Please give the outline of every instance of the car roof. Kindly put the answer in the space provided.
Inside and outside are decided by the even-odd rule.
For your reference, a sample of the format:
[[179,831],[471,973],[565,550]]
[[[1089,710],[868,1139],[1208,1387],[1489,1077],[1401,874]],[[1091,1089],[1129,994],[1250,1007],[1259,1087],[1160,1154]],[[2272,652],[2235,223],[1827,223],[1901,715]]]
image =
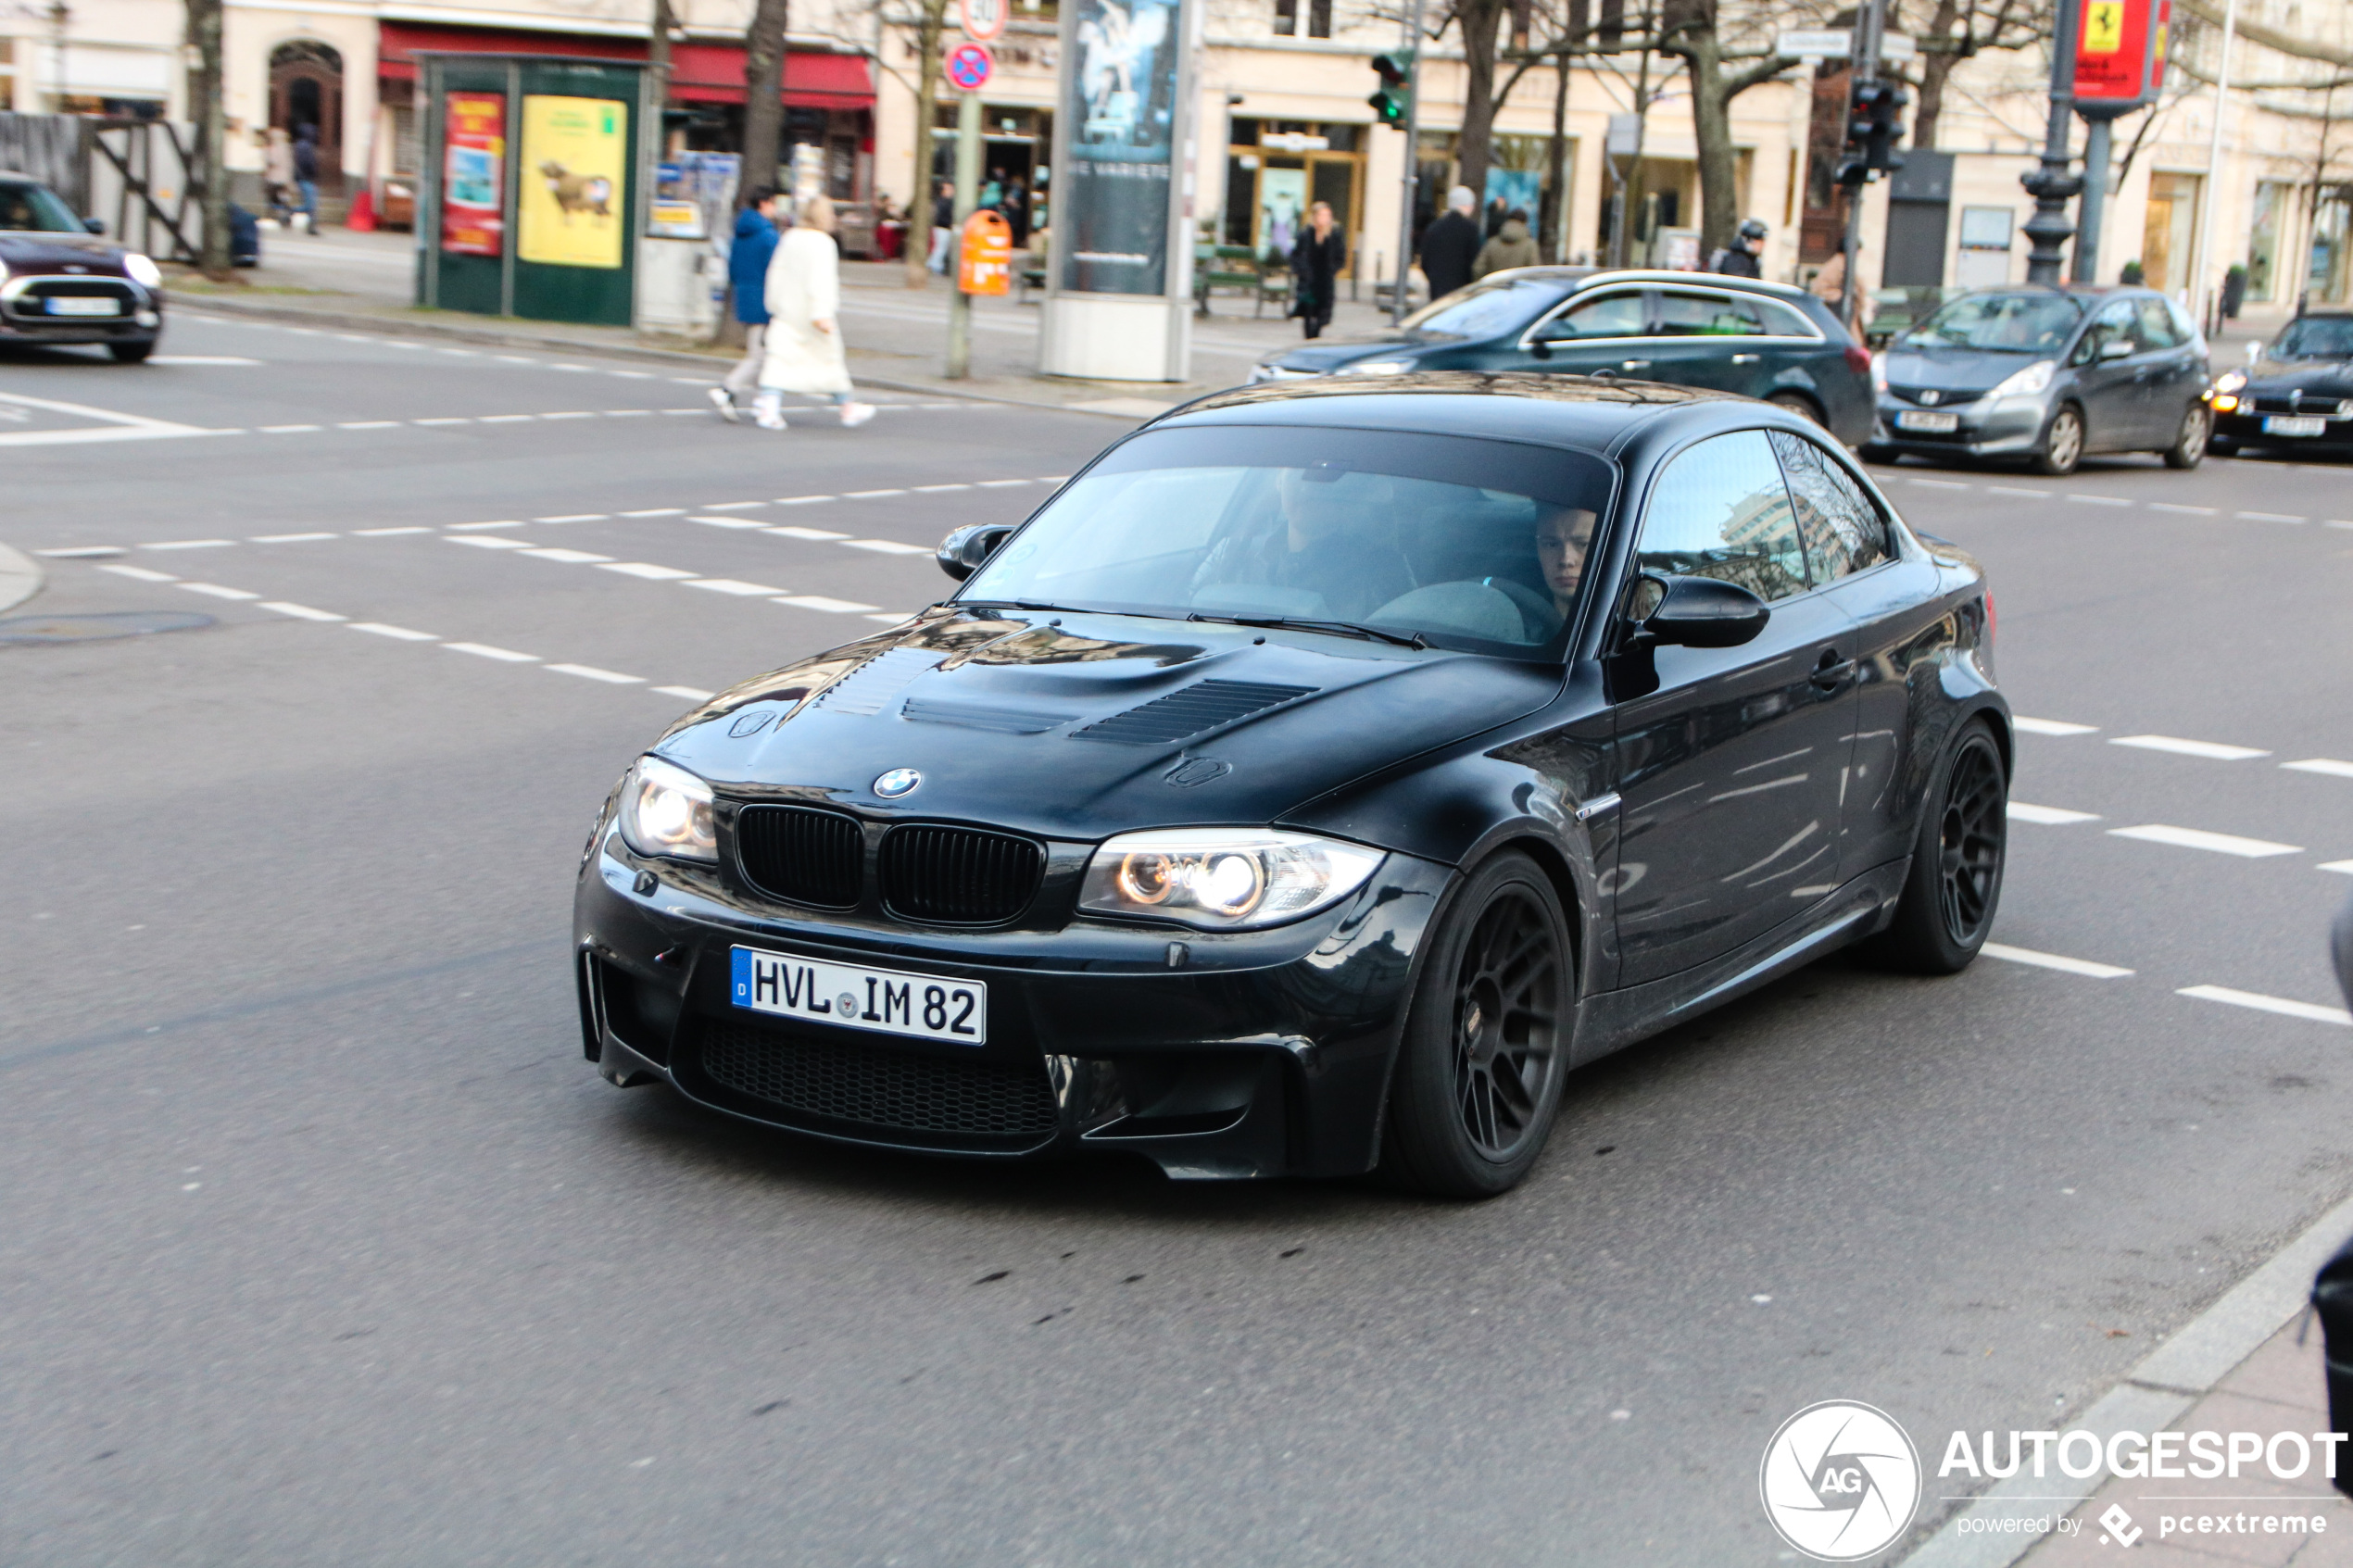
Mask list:
[[1814,298],[1806,291],[1794,285],[1727,274],[1680,270],[1628,269],[1591,273],[1585,280],[1587,286],[1604,283],[1629,282],[1719,288],[1754,293],[1796,302]]
[[1344,377],[1267,383],[1210,395],[1162,416],[1146,428],[1156,429],[1271,423],[1349,427],[1519,441],[1602,453],[1618,443],[1631,429],[1674,410],[1705,405],[1724,408],[1739,405],[1762,415],[1768,411],[1728,392],[1642,383],[1604,383],[1573,375],[1441,370],[1411,372],[1379,379],[1378,385]]

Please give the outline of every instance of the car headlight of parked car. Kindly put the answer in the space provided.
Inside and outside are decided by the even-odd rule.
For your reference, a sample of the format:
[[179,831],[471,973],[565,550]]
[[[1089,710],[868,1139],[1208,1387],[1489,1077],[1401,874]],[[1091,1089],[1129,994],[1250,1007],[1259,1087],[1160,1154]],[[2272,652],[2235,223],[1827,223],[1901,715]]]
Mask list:
[[1079,908],[1093,912],[1159,918],[1206,929],[1239,929],[1281,923],[1327,907],[1357,889],[1384,858],[1381,851],[1300,833],[1274,830],[1207,828],[1145,831],[1114,836],[1094,851],[1079,895]]
[[1870,375],[1874,391],[1879,394],[1886,394],[1889,384],[1885,363],[1885,352],[1876,352],[1870,356]]
[[2224,373],[2215,382],[2214,389],[2217,393],[2229,394],[2236,393],[2246,385],[2249,377],[2242,370],[2233,370]]
[[1406,373],[1416,368],[1413,361],[1401,359],[1378,359],[1359,362],[1342,367],[1337,373],[1350,375],[1377,376]]
[[2041,360],[2028,366],[2007,378],[1993,389],[1991,396],[1997,399],[2007,397],[2037,395],[2047,390],[2051,383],[2057,368],[2054,361]]
[[643,855],[711,862],[717,860],[712,815],[713,795],[711,786],[698,776],[653,756],[641,757],[623,788],[618,817],[623,836],[632,848]]
[[163,281],[160,270],[155,261],[145,255],[134,252],[126,254],[123,259],[124,270],[131,279],[145,287],[152,288],[159,287]]

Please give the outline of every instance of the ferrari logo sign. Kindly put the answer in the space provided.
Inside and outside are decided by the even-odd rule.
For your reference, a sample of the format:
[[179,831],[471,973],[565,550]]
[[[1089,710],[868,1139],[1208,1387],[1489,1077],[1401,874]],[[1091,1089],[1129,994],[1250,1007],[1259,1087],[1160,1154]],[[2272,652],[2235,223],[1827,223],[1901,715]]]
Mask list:
[[2091,0],[2085,8],[2083,27],[2080,48],[2082,55],[2115,55],[2123,45],[2125,6],[2122,0]]

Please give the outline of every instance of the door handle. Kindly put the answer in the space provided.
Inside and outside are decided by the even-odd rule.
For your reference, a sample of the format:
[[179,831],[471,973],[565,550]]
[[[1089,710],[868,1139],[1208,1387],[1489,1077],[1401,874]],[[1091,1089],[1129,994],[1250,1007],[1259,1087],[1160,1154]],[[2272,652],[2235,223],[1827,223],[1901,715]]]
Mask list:
[[1652,361],[1648,359],[1629,359],[1621,362],[1621,369],[1629,370],[1651,367]]
[[1855,671],[1856,663],[1854,659],[1841,658],[1836,647],[1823,648],[1809,679],[1811,684],[1824,693],[1833,693],[1842,688]]
[[1736,354],[1731,357],[1730,362],[1736,365],[1759,363],[1762,355],[1752,353]]

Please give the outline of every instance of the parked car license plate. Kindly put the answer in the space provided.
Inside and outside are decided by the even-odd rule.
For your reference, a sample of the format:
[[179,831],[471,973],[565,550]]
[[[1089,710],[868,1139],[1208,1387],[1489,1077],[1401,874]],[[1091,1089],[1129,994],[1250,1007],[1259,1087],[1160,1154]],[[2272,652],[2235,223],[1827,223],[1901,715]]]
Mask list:
[[120,313],[120,303],[115,299],[105,297],[54,295],[47,298],[47,314],[63,316],[115,316]]
[[792,955],[736,947],[731,949],[731,995],[734,1005],[747,1010],[846,1027],[972,1046],[987,1042],[988,990],[984,983],[839,964]]
[[1896,422],[1899,429],[1930,433],[1953,433],[1958,428],[1958,415],[1951,412],[1906,410],[1898,413]]
[[2265,416],[2260,424],[2265,434],[2303,437],[2322,435],[2325,432],[2326,420],[2318,416]]

